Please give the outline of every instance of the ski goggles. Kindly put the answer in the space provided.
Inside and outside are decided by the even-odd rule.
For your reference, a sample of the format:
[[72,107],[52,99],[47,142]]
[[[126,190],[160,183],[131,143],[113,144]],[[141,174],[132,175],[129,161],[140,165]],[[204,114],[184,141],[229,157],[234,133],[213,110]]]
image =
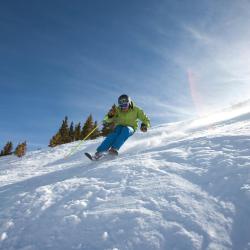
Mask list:
[[129,104],[129,103],[128,99],[122,99],[118,101],[119,106],[125,104],[123,105],[128,104]]

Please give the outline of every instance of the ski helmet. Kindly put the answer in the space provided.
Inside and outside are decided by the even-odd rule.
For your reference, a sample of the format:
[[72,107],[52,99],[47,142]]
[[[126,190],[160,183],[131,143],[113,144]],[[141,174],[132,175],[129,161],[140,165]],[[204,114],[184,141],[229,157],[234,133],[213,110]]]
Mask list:
[[125,109],[129,108],[130,104],[131,104],[131,100],[129,96],[125,94],[121,95],[118,99],[118,102],[119,106],[121,109]]

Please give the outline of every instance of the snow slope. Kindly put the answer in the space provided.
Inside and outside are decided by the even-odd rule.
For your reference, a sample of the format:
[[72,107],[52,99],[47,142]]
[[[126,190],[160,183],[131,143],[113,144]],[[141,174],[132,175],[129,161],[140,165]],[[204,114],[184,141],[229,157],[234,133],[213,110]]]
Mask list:
[[93,152],[102,139],[86,142],[81,145],[78,152],[65,159],[65,157],[78,142],[49,149],[31,152],[21,159],[12,156],[0,158],[0,249],[10,250],[17,249],[27,250],[46,249],[147,249],[250,249],[250,103],[248,102],[197,120],[162,125],[151,129],[147,134],[137,132],[123,147],[118,158],[91,163],[83,154],[84,150]]

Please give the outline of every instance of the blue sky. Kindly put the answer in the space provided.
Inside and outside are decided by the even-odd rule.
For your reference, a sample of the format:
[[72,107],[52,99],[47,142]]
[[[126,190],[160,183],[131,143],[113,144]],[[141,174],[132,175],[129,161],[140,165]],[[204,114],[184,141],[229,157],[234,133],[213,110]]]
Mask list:
[[0,110],[1,114],[0,127],[0,147],[11,139],[15,144],[26,139],[30,149],[46,146],[66,115],[75,122],[83,122],[90,112],[99,122],[120,94],[127,93],[150,117],[153,125],[185,119],[229,106],[240,101],[250,98],[250,1],[211,0],[203,1],[179,1],[148,0],[134,1],[100,0],[68,1],[60,0],[46,1],[29,0],[19,1],[0,1]]

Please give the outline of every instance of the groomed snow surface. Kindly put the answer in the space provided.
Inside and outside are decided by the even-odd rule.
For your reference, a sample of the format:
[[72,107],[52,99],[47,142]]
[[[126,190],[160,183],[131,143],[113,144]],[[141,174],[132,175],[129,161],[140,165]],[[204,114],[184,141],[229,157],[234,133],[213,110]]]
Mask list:
[[199,119],[154,127],[147,133],[138,132],[130,138],[121,150],[119,158],[105,159],[98,162],[91,162],[84,156],[84,152],[93,152],[102,139],[84,142],[76,153],[65,159],[65,157],[79,142],[31,152],[21,159],[12,156],[0,158],[0,249],[7,250],[21,249],[27,250],[105,249],[138,249],[142,250],[153,249],[232,249],[239,250],[250,249],[250,106],[247,102],[227,110]]

